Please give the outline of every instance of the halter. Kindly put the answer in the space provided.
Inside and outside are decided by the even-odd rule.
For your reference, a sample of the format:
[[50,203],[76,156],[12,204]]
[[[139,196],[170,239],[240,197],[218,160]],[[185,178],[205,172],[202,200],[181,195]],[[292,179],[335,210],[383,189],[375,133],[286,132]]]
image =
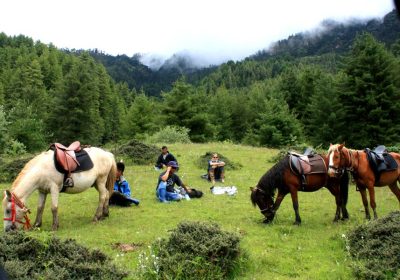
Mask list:
[[[23,224],[25,230],[29,230],[31,227],[30,220],[28,216],[28,213],[30,213],[30,211],[18,197],[12,192],[11,191],[12,196],[11,197],[11,217],[9,218],[4,218],[3,220],[7,221],[11,221],[13,225],[17,222],[21,224]],[[25,213],[23,218],[26,220],[24,222],[16,218],[16,205],[22,209]]]
[[[350,149],[345,149],[347,150],[348,158],[348,164],[346,164],[347,159],[346,158],[344,153],[343,150],[340,150],[339,152],[340,156],[340,160],[344,159],[343,160],[345,161],[343,167],[336,167],[332,165],[329,165],[329,168],[334,170],[336,174],[342,173],[346,170],[351,171],[349,172],[354,172],[355,162],[355,155],[354,155],[352,150]],[[355,151],[357,154],[358,156],[358,151]]]
[[[272,212],[274,211],[270,209],[274,207],[273,206],[270,208],[265,208],[260,210],[261,213],[263,214],[267,212],[272,211]],[[267,196],[267,193],[263,190],[257,187],[255,189],[264,195]]]

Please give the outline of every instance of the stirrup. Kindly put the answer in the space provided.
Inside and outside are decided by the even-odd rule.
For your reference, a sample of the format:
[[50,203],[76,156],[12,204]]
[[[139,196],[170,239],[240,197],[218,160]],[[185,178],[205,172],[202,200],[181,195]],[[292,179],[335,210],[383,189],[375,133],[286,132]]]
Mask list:
[[72,187],[74,186],[74,182],[73,182],[72,178],[68,177],[68,179],[67,177],[63,184],[63,187]]

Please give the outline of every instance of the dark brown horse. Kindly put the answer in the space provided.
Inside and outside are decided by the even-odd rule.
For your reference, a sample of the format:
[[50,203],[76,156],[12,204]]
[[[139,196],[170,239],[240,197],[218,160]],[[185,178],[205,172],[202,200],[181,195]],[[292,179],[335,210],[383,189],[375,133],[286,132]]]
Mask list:
[[[301,219],[299,214],[298,191],[311,192],[316,191],[325,186],[335,197],[336,205],[336,211],[334,221],[341,219],[348,219],[349,216],[346,208],[348,192],[348,175],[346,171],[340,178],[329,178],[326,172],[322,173],[305,175],[306,185],[302,184],[302,178],[291,171],[290,164],[290,156],[288,155],[277,163],[266,173],[261,177],[256,187],[251,189],[251,200],[254,206],[257,204],[261,212],[265,216],[264,223],[270,223],[274,218],[276,212],[285,196],[290,193],[292,198],[293,207],[295,212],[295,220],[294,224],[301,225]],[[327,167],[328,164],[328,157],[321,155]],[[275,191],[278,190],[278,194],[274,203]]]
[[380,176],[378,181],[376,181],[376,177],[369,163],[366,151],[360,150],[354,150],[346,148],[343,144],[334,144],[336,145],[331,145],[328,151],[329,163],[329,167],[328,172],[329,176],[334,177],[342,172],[341,170],[346,169],[351,171],[355,180],[357,188],[360,192],[365,210],[365,214],[367,219],[371,218],[368,205],[368,201],[366,191],[368,189],[370,200],[370,205],[374,213],[374,218],[377,218],[375,197],[374,186],[380,187],[383,186],[388,186],[396,196],[400,203],[400,190],[397,185],[397,182],[400,178],[400,154],[396,153],[389,153],[397,163],[397,169],[390,171],[383,172]]

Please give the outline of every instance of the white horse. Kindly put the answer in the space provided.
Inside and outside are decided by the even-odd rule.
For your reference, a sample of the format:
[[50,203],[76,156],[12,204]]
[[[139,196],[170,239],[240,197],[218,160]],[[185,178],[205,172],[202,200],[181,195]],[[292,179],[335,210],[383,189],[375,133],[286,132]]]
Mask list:
[[[48,193],[50,193],[52,201],[51,208],[53,216],[52,230],[57,230],[59,225],[58,216],[58,204],[59,194],[62,188],[65,175],[57,171],[54,161],[54,151],[50,150],[38,155],[28,162],[14,181],[10,190],[5,191],[5,196],[2,204],[4,212],[4,227],[5,231],[22,228],[29,229],[30,225],[28,214],[30,211],[26,206],[26,202],[30,195],[38,189],[39,195],[36,219],[34,225],[36,227],[40,227],[42,223],[42,217],[46,199]],[[99,193],[99,203],[93,221],[96,222],[101,219],[108,216],[108,211],[109,196],[112,192],[116,174],[116,165],[114,155],[111,153],[95,147],[92,147],[83,149],[88,153],[93,163],[93,167],[89,170],[71,174],[74,182],[74,186],[66,189],[66,193],[74,194],[82,192],[94,185]]]

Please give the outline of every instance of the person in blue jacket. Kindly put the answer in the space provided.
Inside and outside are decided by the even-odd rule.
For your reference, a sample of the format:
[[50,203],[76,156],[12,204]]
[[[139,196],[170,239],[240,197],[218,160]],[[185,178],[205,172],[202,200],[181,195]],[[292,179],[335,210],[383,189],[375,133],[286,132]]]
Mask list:
[[139,200],[131,197],[131,190],[129,184],[126,180],[123,175],[125,168],[125,166],[123,162],[118,162],[117,165],[116,180],[114,186],[114,191],[110,198],[109,204],[114,205],[126,206],[130,206],[132,204],[139,205]]

